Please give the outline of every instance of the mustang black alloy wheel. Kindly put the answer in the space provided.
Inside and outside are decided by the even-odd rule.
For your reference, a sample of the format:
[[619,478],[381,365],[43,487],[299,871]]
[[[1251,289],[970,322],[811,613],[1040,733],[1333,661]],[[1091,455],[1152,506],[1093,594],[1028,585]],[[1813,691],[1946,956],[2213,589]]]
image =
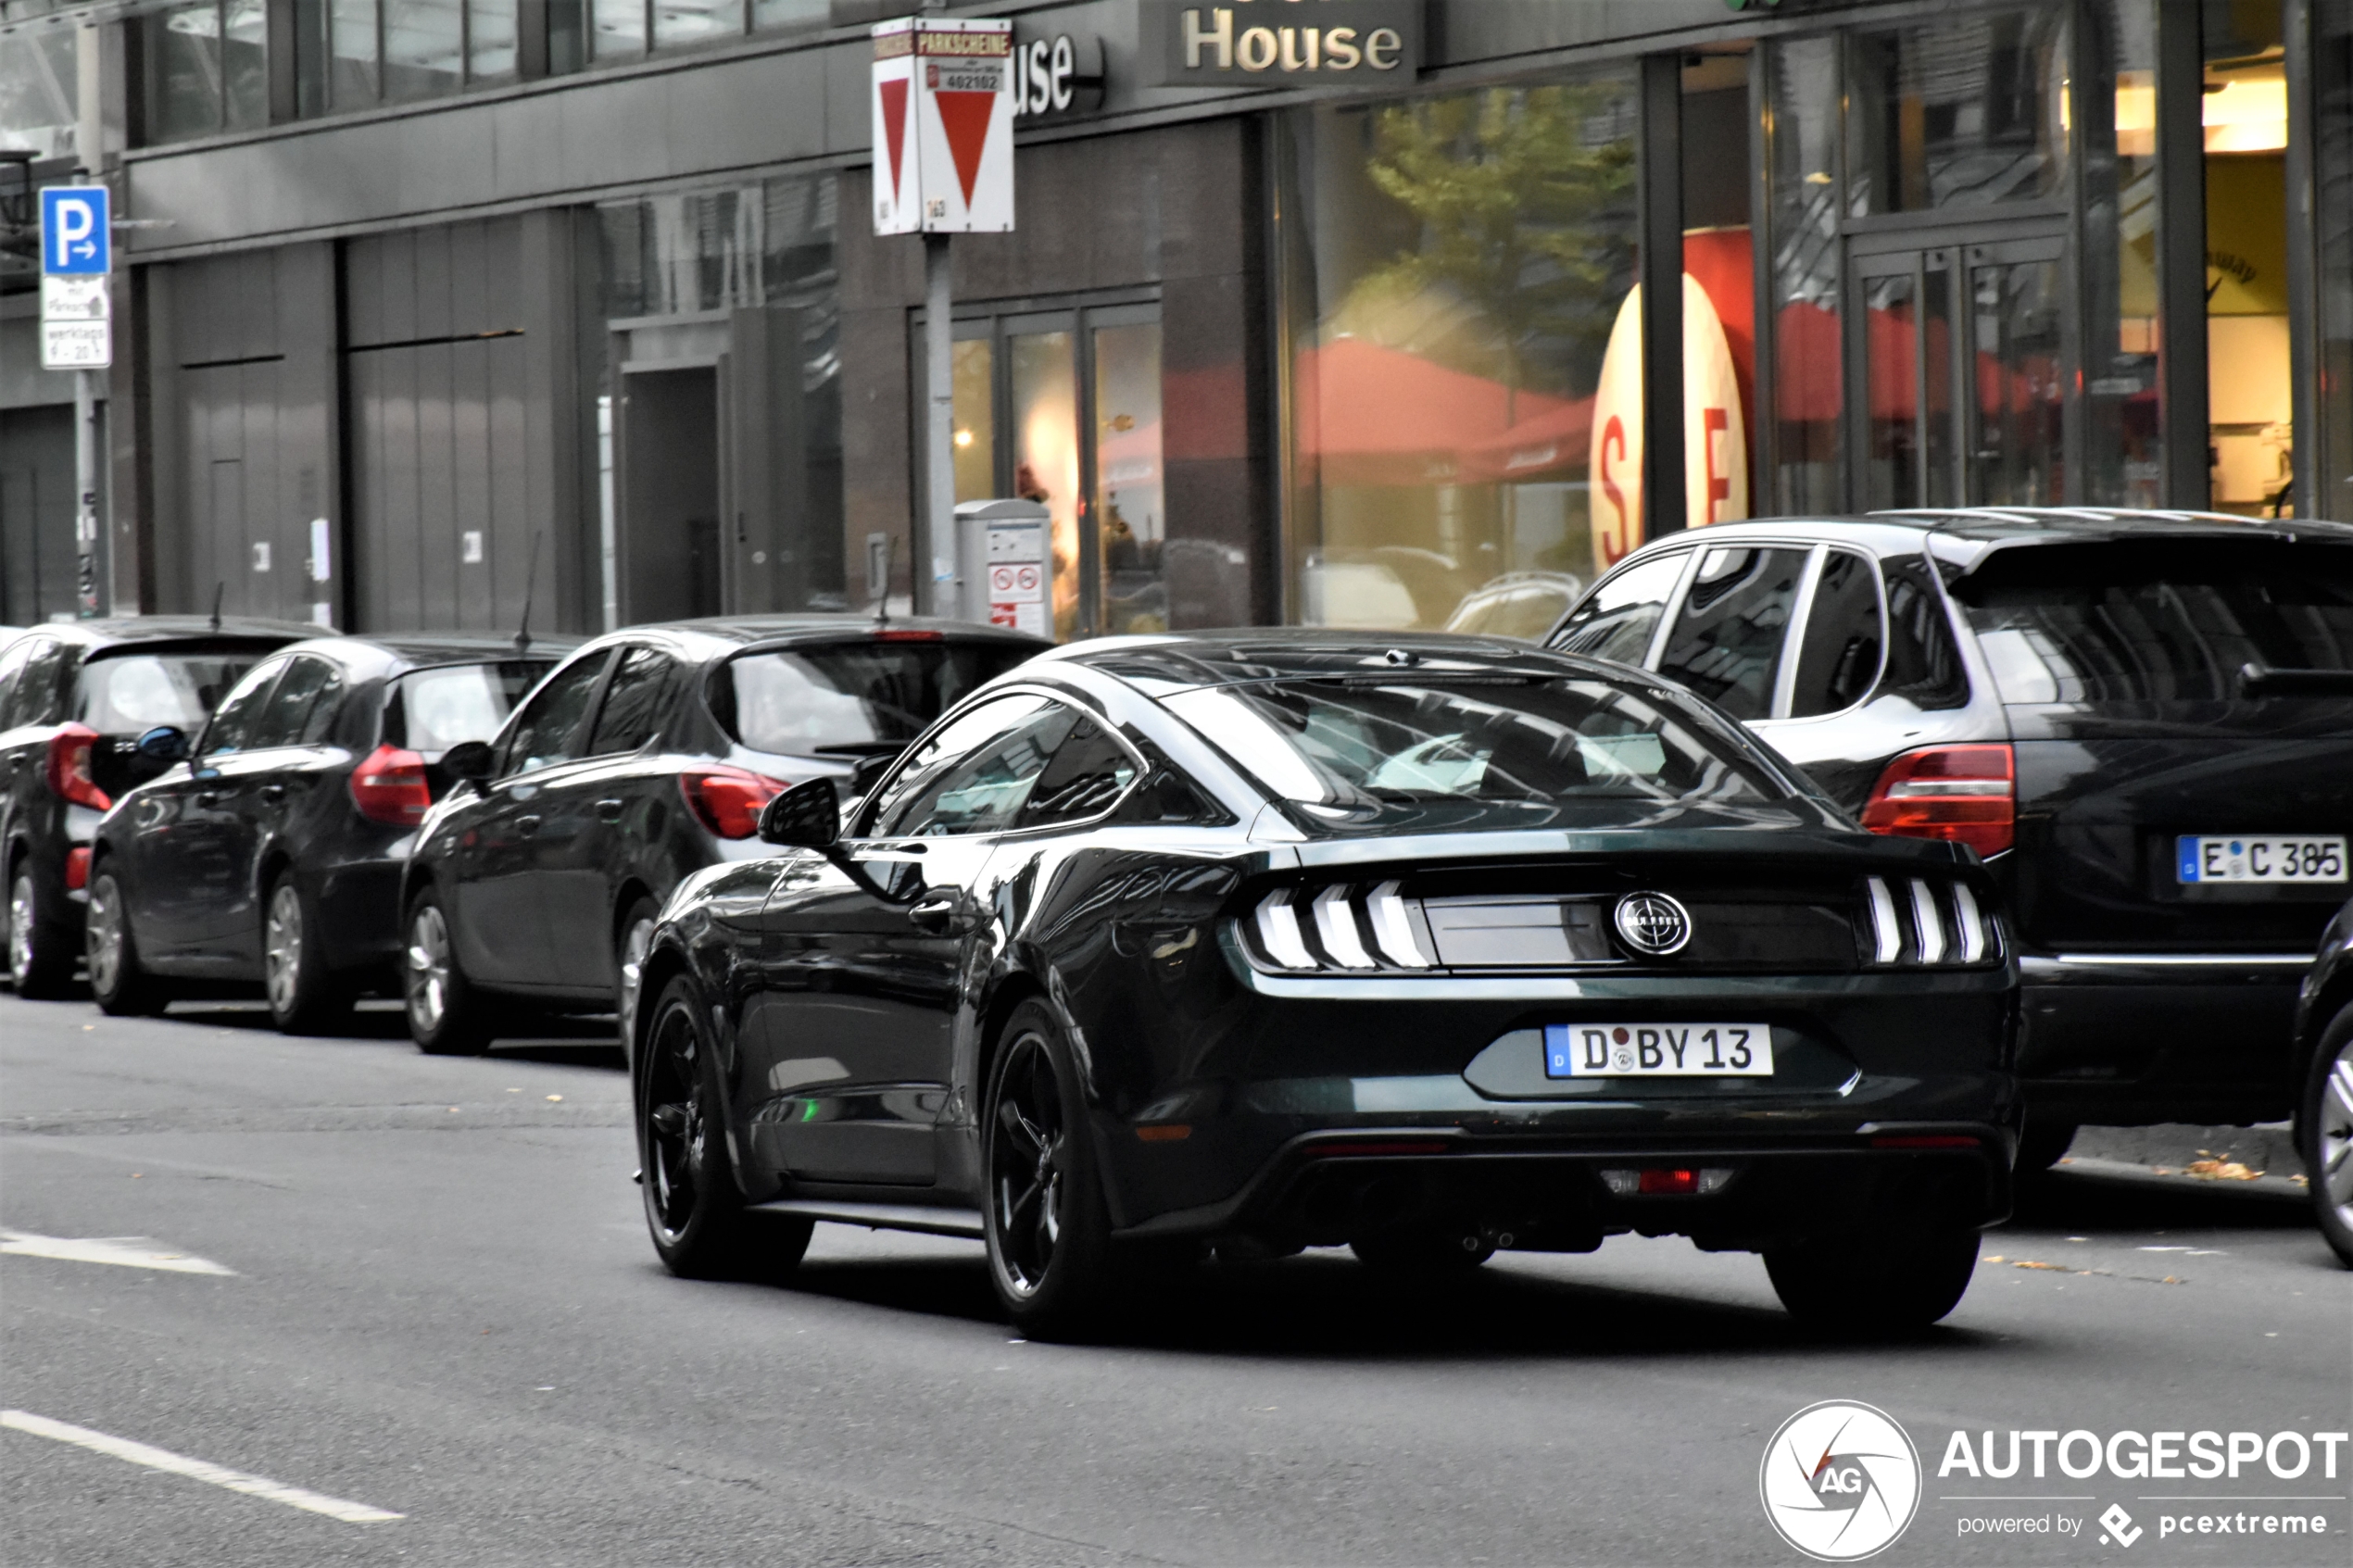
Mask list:
[[134,1016],[160,1012],[170,1000],[166,988],[144,970],[138,958],[128,918],[125,897],[114,870],[103,863],[91,886],[86,928],[87,961],[93,997],[108,1016]]
[[674,1274],[691,1278],[775,1277],[796,1267],[808,1245],[814,1223],[802,1218],[748,1213],[729,1160],[715,1058],[707,1042],[692,983],[682,976],[662,991],[649,1032],[636,1095],[643,1202],[657,1253]]
[[1085,1135],[1085,1110],[1075,1062],[1051,1011],[1039,1001],[1024,1002],[1008,1022],[990,1077],[983,1131],[987,1181],[986,1234],[991,1281],[1011,1319],[1026,1334],[1044,1338],[1076,1336],[1095,1325],[1113,1280],[1108,1219],[1091,1144]]
[[2347,1005],[2324,1029],[2308,1074],[2300,1119],[2309,1185],[2321,1231],[2342,1262],[2353,1268],[2353,1005]]

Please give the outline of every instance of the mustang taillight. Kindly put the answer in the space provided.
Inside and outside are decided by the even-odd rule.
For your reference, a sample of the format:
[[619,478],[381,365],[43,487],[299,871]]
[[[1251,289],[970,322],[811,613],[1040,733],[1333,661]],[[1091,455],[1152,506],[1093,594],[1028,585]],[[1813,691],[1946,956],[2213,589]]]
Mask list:
[[2011,848],[2015,833],[2015,763],[2013,748],[2007,744],[1930,746],[1905,753],[1887,763],[1862,812],[1862,825],[1876,834],[1964,842],[1987,857]]
[[376,748],[356,766],[348,780],[348,792],[358,811],[367,820],[394,826],[412,826],[421,823],[434,803],[423,758],[415,752],[386,744]]
[[1864,884],[1865,957],[1871,965],[1951,966],[1977,964],[1998,954],[1998,934],[1993,917],[1982,908],[1969,885],[1962,882],[1942,883],[1929,879],[1869,877]]
[[91,751],[100,737],[96,731],[79,723],[68,723],[52,735],[46,754],[46,781],[50,790],[64,800],[103,812],[112,808],[111,797],[95,784],[91,772]]
[[785,784],[742,769],[693,770],[680,774],[680,787],[686,803],[705,827],[721,839],[742,840],[756,834],[761,810],[769,800],[787,787]]
[[[1364,889],[1339,884],[1322,889],[1302,909],[1292,889],[1275,892],[1261,901],[1250,920],[1264,959],[1279,969],[1303,971],[1336,968],[1342,971],[1427,970],[1435,965],[1395,880]],[[1308,933],[1312,926],[1315,947],[1311,949]]]

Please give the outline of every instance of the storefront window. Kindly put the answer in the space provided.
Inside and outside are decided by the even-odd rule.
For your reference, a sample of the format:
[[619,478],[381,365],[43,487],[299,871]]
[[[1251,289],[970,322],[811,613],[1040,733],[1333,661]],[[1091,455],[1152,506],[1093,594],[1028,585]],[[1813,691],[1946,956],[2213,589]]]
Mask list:
[[1286,570],[1290,619],[1313,625],[1442,628],[1447,625],[1540,633],[1594,574],[1640,540],[1640,512],[1627,504],[1640,428],[1596,419],[1605,361],[1635,282],[1635,92],[1630,73],[1487,90],[1382,105],[1321,105],[1285,116],[1279,230],[1289,457]]
[[2317,198],[2312,208],[2319,264],[2316,272],[2317,449],[2305,458],[2312,476],[2317,517],[2353,522],[2353,6],[2321,6],[2312,10],[2314,161]]
[[67,26],[24,30],[0,36],[0,148],[31,152],[39,161],[73,153],[78,97],[77,30]]
[[377,0],[329,0],[330,104],[336,108],[354,107],[374,103],[380,94],[378,17]]
[[2202,8],[2209,406],[2212,502],[2217,508],[2252,516],[2280,516],[2291,511],[2292,442],[2285,165],[2287,110],[2280,0],[2207,0]]
[[1855,217],[2052,198],[2065,190],[2067,90],[2066,7],[2048,6],[1974,14],[1850,35],[1849,110],[1849,211]]
[[752,0],[752,27],[762,31],[786,31],[813,30],[831,25],[831,0]]
[[1840,426],[1843,408],[1840,316],[1840,216],[1838,197],[1840,72],[1836,40],[1818,37],[1772,45],[1766,57],[1771,225],[1775,373],[1769,393],[1773,462],[1771,509],[1783,514],[1834,513],[1840,508]]
[[669,48],[740,36],[744,30],[744,0],[656,0],[653,10],[654,47]]
[[396,102],[428,97],[454,91],[461,84],[464,61],[461,0],[384,0],[383,93],[387,100]]
[[517,72],[517,0],[467,0],[467,69],[469,82],[484,82],[511,79]]
[[2162,503],[2162,415],[2158,388],[2158,226],[2154,0],[2102,0],[2086,8],[2082,44],[2084,122],[2084,402],[2087,442],[2084,500],[2098,505],[2153,507]]
[[1152,321],[1095,327],[1093,350],[1096,446],[1094,517],[1098,520],[1102,579],[1103,629],[1107,633],[1164,632],[1168,629],[1168,608],[1163,565],[1166,516],[1162,462],[1161,328]]
[[647,20],[644,0],[587,0],[591,19],[593,58],[598,61],[631,57],[644,53],[647,43]]
[[[1746,151],[1752,140],[1748,54],[1703,55],[1687,62],[1681,73],[1683,269],[1710,306],[1714,322],[1686,320],[1686,401],[1700,408],[1697,448],[1688,453],[1692,476],[1687,487],[1692,523],[1717,522],[1751,517],[1749,443],[1755,429],[1755,251],[1751,215],[1752,178]],[[1714,352],[1720,338],[1723,362]]]
[[169,8],[145,18],[150,140],[160,142],[263,126],[268,113],[264,8],[261,0],[230,0]]

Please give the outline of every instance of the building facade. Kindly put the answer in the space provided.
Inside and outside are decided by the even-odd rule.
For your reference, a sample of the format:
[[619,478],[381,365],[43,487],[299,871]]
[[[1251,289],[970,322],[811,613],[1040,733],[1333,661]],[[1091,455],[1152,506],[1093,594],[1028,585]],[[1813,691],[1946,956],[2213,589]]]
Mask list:
[[[1741,517],[1953,504],[2145,505],[2353,520],[2353,4],[2332,0],[1013,0],[954,10],[1013,18],[1017,48],[1016,232],[953,243],[957,498],[1026,495],[1052,517],[1052,619],[1060,635],[1253,623],[1528,629],[1644,536]],[[113,608],[292,615],[356,629],[603,625],[698,613],[866,607],[876,538],[888,542],[895,605],[933,608],[921,539],[923,242],[872,233],[868,26],[919,6],[885,0],[208,0],[69,6],[0,1],[0,197],[86,167],[115,188],[120,232],[98,571]],[[0,621],[73,610],[71,386],[34,367],[29,239],[15,227],[0,301]]]

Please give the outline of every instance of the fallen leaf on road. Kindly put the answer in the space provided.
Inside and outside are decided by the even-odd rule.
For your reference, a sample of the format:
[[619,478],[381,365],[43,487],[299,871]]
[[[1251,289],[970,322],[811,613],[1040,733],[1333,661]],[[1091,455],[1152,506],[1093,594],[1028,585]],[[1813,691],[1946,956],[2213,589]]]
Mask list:
[[2065,1265],[2035,1261],[2022,1260],[2015,1261],[2012,1266],[2022,1269],[2067,1272]]
[[1987,1263],[1998,1264],[2006,1261],[2005,1255],[1986,1255],[1982,1261]]
[[2208,1180],[2251,1181],[2259,1177],[2264,1173],[2251,1170],[2244,1163],[2210,1157],[2192,1162],[2186,1169],[2186,1173],[2196,1178]]

